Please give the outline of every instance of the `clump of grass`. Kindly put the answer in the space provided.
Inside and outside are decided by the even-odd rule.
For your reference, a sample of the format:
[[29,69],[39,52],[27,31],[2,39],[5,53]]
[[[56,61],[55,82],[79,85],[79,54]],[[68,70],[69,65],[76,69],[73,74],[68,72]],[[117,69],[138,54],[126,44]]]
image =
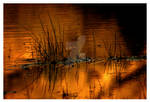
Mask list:
[[[38,34],[33,32],[32,29],[33,28],[29,28],[23,27],[28,31],[30,31],[32,39],[33,39],[33,43],[34,51],[36,56],[36,60],[41,63],[44,69],[43,72],[46,72],[43,74],[49,75],[47,76],[48,80],[48,84],[49,88],[48,89],[50,93],[51,94],[52,94],[55,88],[56,81],[58,80],[58,77],[61,72],[62,71],[57,68],[56,67],[56,63],[58,66],[58,62],[64,62],[66,61],[69,54],[66,50],[65,48],[64,39],[64,33],[63,28],[61,32],[61,28],[59,24],[57,24],[58,26],[56,27],[49,13],[48,14],[48,20],[50,21],[46,22],[49,24],[44,24],[39,14],[39,20],[42,31],[42,33]],[[43,86],[43,90],[47,90],[44,88],[47,86]],[[46,67],[45,65],[46,63]]]
[[[115,32],[114,41],[115,42],[111,42],[112,44],[109,44],[107,41],[103,41],[104,45],[106,51],[108,56],[104,59],[106,60],[104,63],[104,67],[105,65],[104,73],[107,69],[109,73],[109,70],[113,70],[113,73],[116,73],[116,79],[119,80],[120,76],[122,70],[127,68],[128,63],[129,65],[129,61],[127,61],[127,58],[125,56],[124,52],[122,50],[120,43],[117,43],[117,35]],[[112,45],[113,43],[115,45]]]
[[60,26],[60,25],[56,27],[55,26],[55,25],[49,13],[48,14],[49,21],[47,25],[43,23],[41,17],[39,16],[40,25],[42,30],[42,34],[38,34],[32,33],[34,32],[30,29],[26,28],[27,30],[31,32],[31,36],[33,39],[33,45],[35,50],[36,56],[40,62],[45,63],[55,64],[60,61],[64,61],[67,57],[67,53],[68,54],[65,48],[64,41],[64,31],[61,31]]
[[44,62],[48,62],[54,64],[56,64],[58,61],[63,60],[64,60],[65,56],[65,55],[64,51],[65,53],[64,40],[64,36],[63,32],[60,31],[60,27],[58,27],[59,29],[59,35],[57,32],[54,24],[49,14],[48,13],[49,21],[49,22],[51,26],[52,32],[49,27],[48,29],[48,25],[44,26],[44,23],[43,25],[42,21],[40,17],[40,23],[43,31],[42,40],[41,38],[40,42],[35,42],[36,46],[35,46],[37,53],[40,57],[40,60]]

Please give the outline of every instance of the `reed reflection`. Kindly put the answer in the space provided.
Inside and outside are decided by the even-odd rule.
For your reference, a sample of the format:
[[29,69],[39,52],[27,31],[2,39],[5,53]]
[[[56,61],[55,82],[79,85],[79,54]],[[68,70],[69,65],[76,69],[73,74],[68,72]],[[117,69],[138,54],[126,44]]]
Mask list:
[[[5,4],[4,7],[4,98],[7,99],[146,99],[146,43],[144,43],[146,40],[145,33],[141,34],[137,33],[137,39],[134,39],[130,32],[127,35],[126,32],[135,30],[136,24],[134,30],[129,29],[125,22],[121,21],[122,18],[117,16],[123,13],[118,11],[118,7],[123,10],[127,8],[133,10],[127,5],[117,4],[121,6],[101,4],[81,4],[36,4]],[[135,8],[145,10],[145,5],[141,4]],[[135,47],[132,43],[136,43],[139,49],[134,49]],[[142,31],[146,28],[141,27]],[[124,33],[123,27],[126,29]],[[138,36],[142,38],[138,38]]]

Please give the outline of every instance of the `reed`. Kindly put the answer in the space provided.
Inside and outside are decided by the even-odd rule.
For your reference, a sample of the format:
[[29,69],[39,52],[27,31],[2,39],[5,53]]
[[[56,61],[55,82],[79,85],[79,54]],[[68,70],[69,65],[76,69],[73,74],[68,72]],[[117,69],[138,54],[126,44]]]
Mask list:
[[105,66],[104,72],[106,72],[107,69],[107,72],[110,72],[111,69],[112,73],[116,74],[116,80],[119,80],[120,78],[121,71],[127,68],[127,66],[129,63],[129,62],[125,56],[125,55],[121,47],[121,45],[118,41],[117,43],[117,35],[115,32],[114,41],[112,42],[105,41],[103,40],[105,51],[106,49],[107,55],[105,58],[104,66]]
[[38,57],[40,61],[44,63],[57,64],[57,62],[65,60],[67,54],[66,51],[64,44],[64,31],[60,31],[60,26],[56,27],[58,28],[57,30],[52,19],[50,15],[51,14],[48,14],[49,20],[49,22],[48,22],[50,26],[44,24],[42,21],[41,17],[39,17],[40,21],[40,25],[42,29],[42,34],[35,34],[30,30],[33,40],[34,44],[34,48],[36,53],[37,59]]
[[[62,63],[63,65],[67,59],[68,55],[69,57],[67,50],[65,49],[64,38],[64,33],[63,29],[61,30],[59,23],[58,26],[55,25],[49,13],[48,14],[48,18],[49,22],[46,22],[49,24],[44,24],[44,23],[42,20],[44,19],[39,16],[39,20],[41,29],[42,29],[42,33],[36,34],[38,33],[34,33],[31,27],[27,28],[28,27],[23,27],[28,31],[29,31],[33,40],[33,44],[34,52],[36,56],[35,58],[37,62],[38,62],[40,66],[42,66],[42,73],[39,74],[41,75],[43,72],[45,76],[48,80],[46,83],[46,85],[43,85],[43,89],[44,93],[43,94],[47,93],[46,92],[46,88],[48,87],[48,91],[50,92],[51,96],[52,94],[55,89],[57,80],[61,73],[61,68],[57,68],[59,67],[63,67],[64,65],[61,66]],[[61,64],[58,64],[60,63],[61,61]],[[37,71],[39,70],[38,68]]]

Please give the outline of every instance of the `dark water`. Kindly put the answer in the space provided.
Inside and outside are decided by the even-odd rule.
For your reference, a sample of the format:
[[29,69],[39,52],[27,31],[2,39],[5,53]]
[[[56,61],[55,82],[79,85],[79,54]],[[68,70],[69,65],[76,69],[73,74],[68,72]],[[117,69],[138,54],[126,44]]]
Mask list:
[[[9,99],[53,99],[140,99],[146,98],[146,59],[142,59],[138,60],[135,59],[131,60],[127,60],[127,58],[131,59],[135,56],[146,56],[146,48],[145,41],[146,43],[145,33],[141,34],[136,34],[142,39],[136,38],[140,40],[133,39],[133,35],[131,36],[124,33],[126,33],[135,30],[135,27],[130,31],[125,22],[119,21],[124,18],[118,18],[117,14],[123,14],[115,9],[109,11],[106,5],[103,7],[102,5],[95,8],[97,5],[93,6],[87,5],[74,5],[66,4],[64,5],[4,5],[4,98]],[[64,47],[70,54],[69,58],[76,60],[76,55],[83,59],[87,57],[91,59],[98,59],[92,62],[81,61],[80,63],[62,64],[46,63],[41,63],[35,49],[35,45],[32,32],[34,33],[39,41],[45,46],[44,39],[45,35],[43,33],[42,27],[39,20],[41,20],[44,26],[50,27],[49,30],[51,30],[51,26],[49,21],[48,12],[52,19],[56,29],[58,39],[61,39],[61,36],[59,35],[59,31],[64,32]],[[120,60],[112,60],[111,56],[122,56],[126,59]],[[141,28],[140,32],[144,31],[145,28]],[[117,8],[114,6],[110,6],[110,8]],[[137,44],[135,48],[133,42]],[[137,8],[141,8],[138,5]],[[132,26],[134,24],[131,22]],[[129,17],[129,21],[131,21]],[[136,50],[132,49],[136,48]],[[106,59],[110,58],[110,60]]]

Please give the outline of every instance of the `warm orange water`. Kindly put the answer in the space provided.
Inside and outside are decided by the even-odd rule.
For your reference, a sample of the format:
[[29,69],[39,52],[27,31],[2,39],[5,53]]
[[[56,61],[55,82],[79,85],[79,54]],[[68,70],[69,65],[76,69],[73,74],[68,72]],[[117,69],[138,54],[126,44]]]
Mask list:
[[[116,55],[119,55],[121,51],[127,56],[131,56],[130,50],[127,47],[127,45],[123,38],[119,28],[117,20],[114,15],[109,19],[103,19],[100,16],[97,20],[93,19],[94,15],[87,15],[87,21],[86,22],[82,10],[77,7],[69,5],[64,5],[61,9],[58,5],[36,6],[29,5],[27,9],[24,5],[17,7],[20,9],[13,8],[12,10],[11,6],[7,6],[5,10],[4,38],[4,90],[6,93],[3,98],[10,99],[50,99],[61,99],[63,98],[76,99],[133,99],[146,98],[146,60],[136,61],[130,61],[126,62],[126,69],[119,64],[115,64],[112,60],[111,65],[105,67],[104,65],[105,61],[94,63],[82,63],[71,65],[67,65],[60,68],[50,69],[51,65],[33,65],[34,60],[32,61],[24,61],[27,59],[36,59],[35,51],[33,45],[33,40],[31,36],[31,32],[24,29],[24,26],[31,28],[34,33],[39,37],[43,36],[42,29],[39,23],[39,19],[37,15],[40,13],[40,15],[45,25],[48,24],[47,9],[50,12],[52,17],[56,24],[56,29],[58,26],[58,21],[64,31],[65,44],[67,50],[67,43],[78,42],[77,44],[72,46],[72,48],[82,48],[78,51],[71,52],[74,53],[81,53],[92,58],[103,58],[108,57],[107,49],[105,49],[103,41],[107,42],[108,45],[112,45],[111,51],[114,52],[114,40],[115,32],[117,32],[117,43],[120,42],[121,48],[117,46]],[[77,40],[81,36],[85,36],[85,42],[82,47],[81,46],[81,42]],[[29,68],[24,70],[21,66],[27,64],[32,64]],[[93,40],[92,33],[95,32],[95,39]],[[116,75],[118,76],[119,75],[120,80],[116,79]],[[17,20],[12,18],[15,14]],[[96,47],[95,51],[93,46],[97,46]],[[17,10],[18,14],[14,12]],[[116,74],[116,67],[118,71]],[[122,60],[121,63],[125,63]],[[87,24],[85,26],[85,21]]]

